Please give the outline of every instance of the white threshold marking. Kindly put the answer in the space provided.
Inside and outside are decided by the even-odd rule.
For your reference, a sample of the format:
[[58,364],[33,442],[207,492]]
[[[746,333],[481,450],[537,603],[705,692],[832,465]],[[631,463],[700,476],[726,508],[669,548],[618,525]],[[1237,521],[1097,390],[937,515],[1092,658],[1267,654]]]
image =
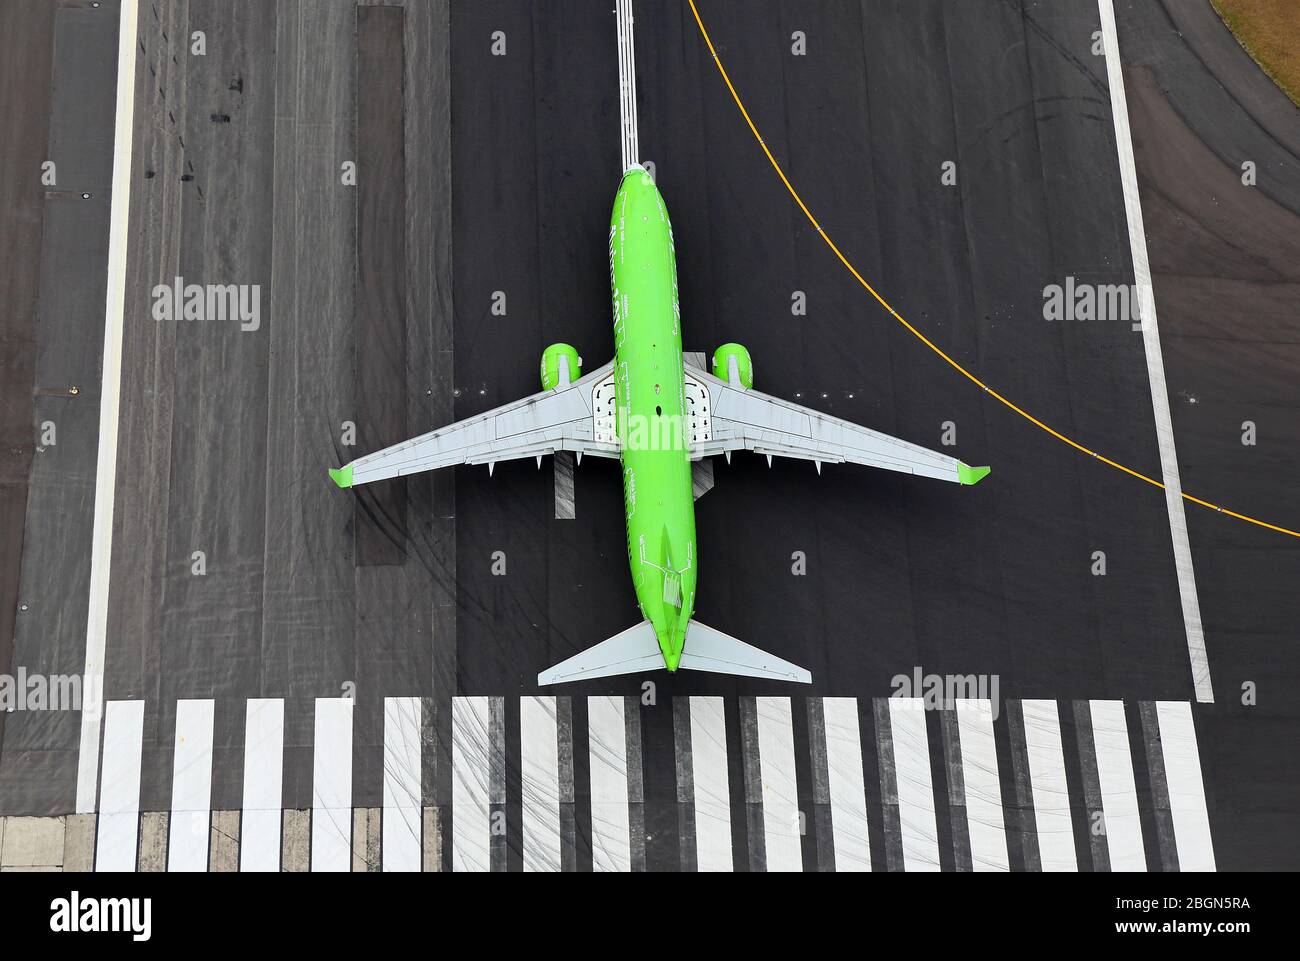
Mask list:
[[452,871],[486,872],[490,870],[490,816],[489,797],[490,775],[490,704],[487,696],[457,696],[452,699]]
[[1023,700],[1021,704],[1027,757],[1041,868],[1043,872],[1072,872],[1078,869],[1057,702],[1050,700]]
[[868,821],[857,700],[851,697],[824,697],[823,706],[835,865],[836,872],[871,871],[871,864]]
[[1124,703],[1117,700],[1093,700],[1089,702],[1098,775],[1102,798],[1103,824],[1111,871],[1147,871],[1141,828],[1137,794]]
[[716,696],[691,696],[689,702],[691,749],[691,767],[694,795],[697,871],[702,872],[728,872],[734,870],[731,828],[724,699]]
[[956,706],[966,812],[973,871],[1010,871],[1004,814],[1001,795],[991,701],[987,699],[956,699]]
[[630,822],[624,699],[619,696],[593,696],[588,698],[590,789],[591,797],[593,870],[597,872],[631,872]]
[[[105,656],[114,511],[122,358],[122,350],[133,152],[135,74],[137,53],[138,0],[121,0],[114,157],[110,219],[100,413],[88,601],[86,650],[82,690],[104,692]],[[96,805],[102,697],[88,698],[81,716],[76,812],[93,813]]]
[[1196,734],[1190,703],[1161,701],[1156,704],[1171,816],[1173,821],[1180,872],[1215,871],[1216,867]]
[[938,846],[937,826],[924,701],[919,698],[889,697],[888,701],[895,768],[899,818],[905,871],[937,871],[941,869]]
[[763,810],[766,871],[771,872],[798,872],[803,870],[801,843],[803,820],[798,804],[793,737],[792,701],[789,697],[760,696],[755,699],[758,730],[759,760]]
[[1113,120],[1136,285],[1139,293],[1141,324],[1175,563],[1193,681],[1197,702],[1212,703],[1214,699],[1188,533],[1166,383],[1148,252],[1134,157],[1113,0],[1098,0]]
[[315,721],[313,763],[313,805],[311,831],[311,871],[316,872],[346,872],[351,869],[352,788],[352,768],[353,702],[350,698],[316,698],[315,703]]
[[105,706],[104,779],[98,821],[95,870],[109,872],[134,872],[137,868],[137,857],[144,706],[144,701],[112,701]]
[[240,839],[240,871],[245,872],[278,872],[281,867],[281,841],[284,721],[284,700],[277,699],[249,699],[246,705],[246,719],[243,794]]
[[385,872],[419,872],[422,864],[422,700],[415,696],[384,698],[384,781],[382,828],[382,867]]
[[174,747],[174,760],[167,868],[169,872],[202,872],[208,869],[213,753],[214,701],[210,699],[177,701]]
[[524,696],[520,702],[521,749],[522,857],[523,870],[527,872],[559,872],[562,866],[561,855],[560,793],[557,708],[555,696]]

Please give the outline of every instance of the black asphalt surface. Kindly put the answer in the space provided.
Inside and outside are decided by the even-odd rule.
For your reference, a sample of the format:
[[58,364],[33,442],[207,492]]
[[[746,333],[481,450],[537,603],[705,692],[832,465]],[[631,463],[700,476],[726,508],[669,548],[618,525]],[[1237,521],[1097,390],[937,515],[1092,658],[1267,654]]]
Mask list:
[[[688,350],[737,339],[751,348],[763,389],[935,447],[946,420],[957,424],[959,456],[994,465],[996,480],[970,492],[843,467],[818,480],[806,464],[766,466],[760,458],[738,457],[700,506],[700,619],[810,667],[819,693],[885,693],[890,676],[918,664],[937,671],[997,673],[1020,694],[1188,696],[1190,685],[1162,499],[1030,432],[897,331],[851,282],[791,204],[737,116],[684,9],[672,4],[640,11],[642,154],[655,162],[679,243],[684,326]],[[1131,283],[1123,264],[1127,241],[1102,69],[1091,55],[1085,3],[1024,16],[1015,5],[872,7],[865,23],[830,3],[791,13],[778,4],[707,7],[722,54],[765,135],[843,250],[940,344],[1040,417],[1147,471],[1158,466],[1142,345],[1125,323],[1064,326],[1042,320],[1042,288],[1068,275]],[[588,16],[573,24],[511,3],[455,8],[452,30],[465,37],[497,29],[532,40],[516,59],[492,57],[488,44],[453,44],[454,117],[493,118],[455,141],[457,251],[457,350],[458,416],[495,406],[527,386],[536,349],[564,336],[599,364],[604,356],[604,206],[590,172],[611,168],[594,139],[614,122],[615,96],[594,79],[614,69],[608,23]],[[631,618],[631,593],[620,572],[624,536],[603,464],[579,472],[579,525],[550,521],[546,476],[524,463],[459,493],[457,540],[462,690],[485,693],[508,681],[529,687],[533,670],[615,632]],[[735,681],[684,675],[659,682],[670,693],[735,691]],[[583,68],[548,56],[547,30],[585,51]],[[556,100],[586,121],[573,130],[543,123]],[[787,40],[795,28],[818,40],[808,57],[791,57]],[[508,579],[492,579],[489,556],[499,548],[514,560]],[[507,317],[489,316],[492,290],[511,293]],[[960,189],[940,185],[943,161],[958,162]],[[794,290],[808,293],[808,317],[789,316]],[[1107,551],[1108,577],[1091,576],[1092,551]],[[792,552],[805,551],[810,574],[791,576]],[[532,79],[533,96],[519,96],[515,72]],[[486,150],[508,128],[514,150]],[[988,51],[1015,51],[990,69]]]
[[[4,359],[3,391],[5,411],[2,555],[0,566],[0,632],[0,674],[77,675],[84,669],[97,447],[113,147],[118,4],[53,6],[40,0],[16,0],[0,13],[3,74],[4,228],[0,259],[5,305],[0,314]],[[7,813],[70,811],[74,802],[79,715],[64,710],[5,715],[0,728],[0,809]],[[58,182],[42,185],[41,164],[53,160]],[[42,445],[44,424],[54,424],[56,444]]]
[[[1117,4],[1129,102],[1183,487],[1195,495],[1300,531],[1294,479],[1300,469],[1300,392],[1296,389],[1300,344],[1300,111],[1250,63],[1207,5],[1162,2]],[[1300,685],[1300,660],[1295,655],[1296,626],[1300,619],[1300,542],[1189,507],[1188,521],[1217,704],[1197,716],[1201,750],[1221,866],[1248,869],[1300,866],[1300,839],[1293,827],[1300,798],[1300,710],[1292,694]],[[1242,185],[1243,164],[1250,160],[1257,170],[1256,186]],[[1245,422],[1255,424],[1257,444],[1242,445]]]
[[[537,357],[549,342],[574,343],[590,370],[610,355],[606,226],[618,172],[615,22],[608,3],[405,3],[405,13],[357,11],[353,1],[183,0],[142,10],[132,225],[108,660],[108,696],[146,699],[145,809],[167,808],[176,698],[218,698],[214,808],[239,807],[245,698],[288,697],[286,807],[310,806],[312,699],[357,690],[354,803],[379,803],[383,696],[429,697],[440,758],[427,773],[426,797],[447,803],[450,695],[505,695],[509,731],[538,671],[632,624],[617,468],[590,458],[576,470],[577,521],[554,520],[550,465],[459,469],[349,496],[332,489],[324,470],[380,446],[536,391]],[[776,463],[738,454],[697,506],[700,557],[698,619],[811,669],[815,694],[881,697],[897,673],[998,674],[1001,698],[1194,699],[1164,495],[1071,450],[984,396],[883,313],[834,258],[786,194],[730,100],[684,2],[637,5],[641,142],[673,217],[687,351],[739,340],[754,356],[758,388],[934,448],[953,424],[956,456],[994,471],[973,489],[843,467]],[[864,275],[935,343],[1039,419],[1138,471],[1160,473],[1143,342],[1127,320],[1045,321],[1046,285],[1133,283],[1104,60],[1092,54],[1096,2],[702,2],[701,14],[755,122],[827,232]],[[1183,481],[1188,491],[1294,528],[1296,311],[1297,115],[1214,20],[1159,4],[1116,4]],[[1220,868],[1300,866],[1293,821],[1300,779],[1293,644],[1300,552],[1293,541],[1189,507],[1189,526],[1217,702],[1196,712]],[[77,721],[11,719],[0,761],[0,812],[66,813],[75,794]],[[82,515],[37,500],[67,491],[36,462],[22,576],[77,587],[86,573],[61,559],[89,529],[89,494]],[[642,709],[648,865],[673,867],[679,855],[671,714]],[[149,290],[178,274],[191,283],[262,285],[261,327],[153,322]],[[19,624],[14,662],[80,669],[85,587],[79,601]],[[680,695],[790,693],[780,685],[685,673],[590,682],[561,692]],[[37,339],[47,356],[98,362],[103,290],[97,307]],[[90,57],[60,65],[54,71],[112,88]],[[574,757],[585,765],[587,705],[573,699]],[[47,204],[43,286],[64,261],[48,240],[54,208]],[[186,56],[186,36],[207,30],[207,57]],[[814,809],[809,771],[799,770],[800,808]],[[941,850],[952,859],[948,811],[938,811]],[[1240,185],[1241,161],[1257,161],[1259,186]],[[1240,445],[1242,421],[1258,423],[1259,444]],[[94,446],[74,476],[94,484]],[[357,188],[340,181],[347,160],[359,161]],[[1257,685],[1258,707],[1239,705],[1244,682]],[[341,444],[347,421],[360,426],[357,449]],[[740,731],[735,697],[727,697],[728,732]]]

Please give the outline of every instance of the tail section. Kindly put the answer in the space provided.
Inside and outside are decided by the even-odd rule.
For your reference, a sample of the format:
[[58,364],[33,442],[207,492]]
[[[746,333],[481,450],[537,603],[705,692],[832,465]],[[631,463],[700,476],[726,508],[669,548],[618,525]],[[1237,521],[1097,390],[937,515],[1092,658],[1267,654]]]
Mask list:
[[[687,627],[684,650],[677,668],[682,669],[800,683],[811,683],[811,674],[806,669],[754,647],[692,619]],[[653,627],[649,621],[645,621],[556,665],[538,675],[538,685],[548,685],[658,670],[666,665]]]
[[680,668],[708,672],[786,681],[798,683],[811,683],[811,674],[806,669],[756,648],[722,632],[692,620],[687,629],[685,649],[680,661]]
[[662,668],[664,664],[654,629],[649,621],[642,622],[554,666],[538,675],[538,685],[546,685],[574,682],[590,679],[651,671]]

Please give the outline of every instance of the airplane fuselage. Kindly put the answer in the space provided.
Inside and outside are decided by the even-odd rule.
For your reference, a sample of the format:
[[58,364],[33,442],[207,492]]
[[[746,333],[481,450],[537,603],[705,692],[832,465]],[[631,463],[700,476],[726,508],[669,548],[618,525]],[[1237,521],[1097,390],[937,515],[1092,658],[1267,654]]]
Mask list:
[[664,201],[650,175],[637,166],[626,171],[614,202],[609,239],[614,336],[617,427],[620,439],[629,566],[638,603],[645,618],[653,625],[667,670],[677,670],[694,606],[698,564],[678,292],[672,229]]

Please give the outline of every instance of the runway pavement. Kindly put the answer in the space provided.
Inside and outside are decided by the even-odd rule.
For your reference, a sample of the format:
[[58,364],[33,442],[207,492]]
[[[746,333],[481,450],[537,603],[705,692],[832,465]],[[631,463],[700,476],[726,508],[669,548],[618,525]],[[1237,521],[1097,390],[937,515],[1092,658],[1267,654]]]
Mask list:
[[[609,355],[607,216],[618,174],[615,19],[605,3],[416,2],[360,9],[350,0],[182,0],[143,8],[106,680],[109,700],[139,704],[139,812],[175,809],[178,703],[212,700],[210,810],[248,809],[251,700],[282,705],[282,809],[382,809],[391,793],[389,698],[402,698],[421,747],[397,787],[420,794],[421,864],[519,868],[554,855],[564,867],[690,868],[725,850],[737,866],[909,866],[908,853],[952,870],[974,865],[989,838],[975,808],[1001,811],[1007,865],[1047,867],[1026,774],[1023,707],[968,733],[958,711],[892,723],[894,676],[913,672],[997,677],[997,701],[1058,704],[1069,849],[1080,868],[1115,868],[1119,845],[1142,867],[1171,868],[1181,856],[1154,704],[1195,699],[1164,496],[1040,433],[954,374],[867,298],[791,203],[722,85],[685,3],[637,5],[641,143],[673,218],[687,351],[739,340],[753,353],[758,388],[913,441],[994,469],[977,488],[735,456],[699,504],[699,619],[811,669],[810,691],[702,674],[622,678],[539,692],[536,672],[632,624],[617,468],[588,458],[575,472],[576,520],[556,520],[549,464],[464,468],[345,495],[328,482],[326,467],[537,390],[536,360],[549,342],[574,343],[590,370]],[[1036,416],[1138,471],[1160,473],[1145,353],[1130,320],[1045,320],[1044,289],[1055,283],[1132,284],[1133,276],[1104,60],[1093,53],[1098,4],[703,2],[700,10],[757,126],[837,245],[926,336]],[[1296,117],[1213,22],[1166,6],[1118,2],[1119,37],[1185,489],[1294,527],[1295,407]],[[1192,708],[1216,867],[1296,866],[1296,841],[1277,842],[1297,804],[1294,630],[1296,550],[1288,540],[1188,507],[1216,704]],[[13,664],[81,670],[93,444],[54,476],[33,468],[22,578],[81,599],[20,616]],[[9,720],[0,761],[0,813],[66,814],[75,799],[77,716],[20,714]],[[173,279],[259,288],[259,322],[154,320],[152,289]],[[93,431],[98,356],[103,293],[98,308],[63,312],[37,335],[38,354],[73,368]],[[934,836],[884,841],[903,772],[879,752],[907,735],[933,788]],[[680,764],[697,697],[725,723],[725,786]],[[833,733],[843,714],[859,722],[865,813],[834,805]],[[61,127],[86,106],[60,103],[56,82],[50,137],[82,136],[87,183],[106,184],[102,116]],[[113,7],[59,11],[55,27],[114,50]],[[1085,825],[1118,789],[1137,827],[1099,852]],[[54,45],[53,72],[111,95],[112,66]],[[553,693],[558,767],[528,774],[538,707]],[[42,291],[78,291],[50,233],[60,207],[46,201]],[[700,791],[726,788],[730,843],[701,844]],[[973,808],[949,762],[969,740],[992,753]],[[808,813],[807,833],[768,844],[772,810]],[[1132,788],[1116,783],[1096,744],[1126,745]],[[330,758],[329,803],[321,805],[322,730],[349,738]],[[538,813],[524,783],[570,784]],[[320,703],[356,695],[349,721],[322,719]],[[1241,161],[1257,162],[1258,186],[1240,184]],[[597,751],[591,734],[607,722],[614,745]],[[1258,424],[1258,445],[1240,445],[1244,420]],[[845,818],[867,818],[871,831],[845,834]],[[773,770],[789,792],[762,798]],[[85,258],[103,257],[80,220]],[[1244,682],[1258,688],[1258,707],[1240,705]],[[506,834],[478,831],[502,810]]]

